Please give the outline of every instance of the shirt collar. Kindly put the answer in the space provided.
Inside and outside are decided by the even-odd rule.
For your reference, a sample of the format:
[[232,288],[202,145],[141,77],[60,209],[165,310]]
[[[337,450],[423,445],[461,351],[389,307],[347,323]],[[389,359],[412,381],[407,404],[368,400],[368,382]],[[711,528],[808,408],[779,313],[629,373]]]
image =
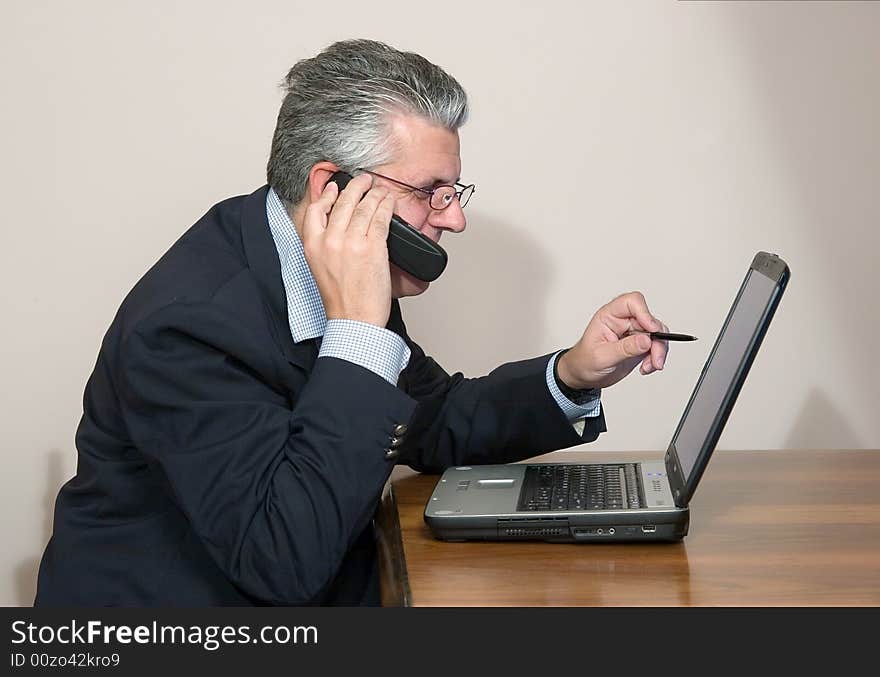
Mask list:
[[327,321],[324,306],[316,283],[306,260],[302,243],[291,219],[281,200],[273,188],[269,188],[266,200],[266,209],[269,226],[279,257],[283,283],[286,295],[289,326],[294,343],[324,335]]

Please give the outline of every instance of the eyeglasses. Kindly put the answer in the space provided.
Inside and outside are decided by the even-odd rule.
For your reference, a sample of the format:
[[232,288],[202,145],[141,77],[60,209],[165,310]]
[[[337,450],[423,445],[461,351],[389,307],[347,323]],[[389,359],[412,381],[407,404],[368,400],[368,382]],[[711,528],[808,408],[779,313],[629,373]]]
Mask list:
[[457,182],[453,185],[440,185],[430,189],[420,188],[366,169],[358,168],[357,171],[361,171],[392,182],[427,196],[430,200],[430,207],[435,210],[442,210],[448,207],[455,198],[459,199],[460,205],[463,209],[475,191],[475,184],[465,185]]

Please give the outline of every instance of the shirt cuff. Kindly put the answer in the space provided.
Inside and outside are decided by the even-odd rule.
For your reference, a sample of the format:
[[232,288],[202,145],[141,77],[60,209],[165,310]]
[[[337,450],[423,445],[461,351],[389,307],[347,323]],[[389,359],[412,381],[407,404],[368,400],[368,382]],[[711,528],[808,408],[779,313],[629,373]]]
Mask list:
[[546,382],[552,396],[568,420],[573,423],[579,419],[597,417],[601,411],[601,407],[600,394],[593,399],[581,405],[576,404],[564,396],[557,385],[553,371],[553,367],[557,357],[561,351],[557,351],[549,360],[546,372]]
[[401,337],[393,331],[371,324],[353,320],[341,319],[332,319],[327,322],[318,357],[332,357],[350,362],[370,370],[396,387],[400,374],[409,362],[411,351]]

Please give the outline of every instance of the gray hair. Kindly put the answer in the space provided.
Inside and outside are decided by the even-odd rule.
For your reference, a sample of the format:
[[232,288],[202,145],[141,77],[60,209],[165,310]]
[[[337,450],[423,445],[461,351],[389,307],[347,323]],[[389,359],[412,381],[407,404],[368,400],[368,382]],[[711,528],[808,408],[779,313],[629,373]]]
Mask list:
[[415,115],[455,132],[466,122],[468,114],[467,96],[460,84],[450,75],[418,54],[399,51],[385,44],[369,40],[348,40],[333,44],[314,57],[297,62],[289,71],[283,84],[287,93],[280,108],[267,167],[268,182],[283,200],[296,205],[305,195],[310,169],[316,162],[329,161],[346,170],[379,166],[392,160],[394,152],[389,128],[392,114]]

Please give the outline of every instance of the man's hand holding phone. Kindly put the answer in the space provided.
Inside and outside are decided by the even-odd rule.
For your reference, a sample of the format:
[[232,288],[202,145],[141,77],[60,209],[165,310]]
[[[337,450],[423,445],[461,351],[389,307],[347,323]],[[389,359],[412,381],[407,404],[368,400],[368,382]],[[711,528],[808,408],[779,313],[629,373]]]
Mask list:
[[324,304],[327,319],[349,319],[385,327],[389,319],[391,302],[391,282],[387,243],[389,226],[394,206],[394,197],[384,188],[372,188],[373,178],[368,174],[361,174],[351,180],[346,188],[340,193],[335,182],[329,182],[318,199],[307,208],[302,230],[305,255],[316,282]]

